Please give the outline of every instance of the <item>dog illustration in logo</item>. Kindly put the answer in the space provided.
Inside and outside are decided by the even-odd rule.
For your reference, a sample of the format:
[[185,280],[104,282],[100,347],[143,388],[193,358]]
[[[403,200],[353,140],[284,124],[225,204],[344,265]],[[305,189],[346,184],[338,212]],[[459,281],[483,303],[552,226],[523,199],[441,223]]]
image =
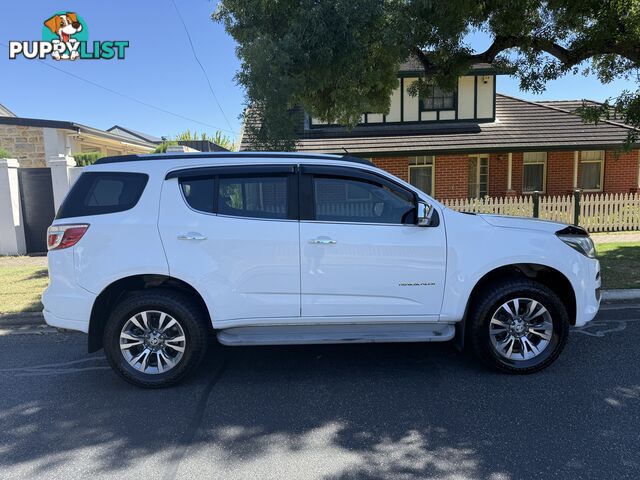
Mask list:
[[73,47],[78,41],[71,37],[82,30],[82,25],[78,19],[77,14],[72,12],[67,12],[64,14],[58,14],[53,16],[44,22],[44,25],[53,33],[59,37],[59,41],[67,47],[65,52],[56,51],[52,52],[52,57],[57,60],[66,59],[75,60],[80,56],[79,52]]

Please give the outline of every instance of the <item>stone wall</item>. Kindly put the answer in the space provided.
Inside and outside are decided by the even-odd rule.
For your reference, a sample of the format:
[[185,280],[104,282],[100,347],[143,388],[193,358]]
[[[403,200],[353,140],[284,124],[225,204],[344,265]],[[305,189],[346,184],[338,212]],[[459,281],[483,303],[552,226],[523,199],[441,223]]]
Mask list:
[[20,167],[46,167],[43,129],[39,127],[34,127],[11,125],[0,125],[0,147],[12,153],[12,157],[19,160]]

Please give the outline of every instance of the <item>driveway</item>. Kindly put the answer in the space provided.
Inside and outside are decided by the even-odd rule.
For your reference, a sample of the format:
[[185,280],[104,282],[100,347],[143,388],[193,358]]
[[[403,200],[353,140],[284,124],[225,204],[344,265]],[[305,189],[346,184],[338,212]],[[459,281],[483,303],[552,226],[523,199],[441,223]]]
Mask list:
[[277,347],[213,348],[199,373],[178,387],[159,391],[141,390],[120,381],[109,369],[102,354],[86,355],[84,335],[67,333],[11,334],[0,336],[0,478],[83,478],[348,479],[406,479],[639,478],[640,472],[640,305],[609,305],[586,330],[573,331],[569,345],[555,366],[533,376],[508,376],[488,371],[449,344],[413,344]]

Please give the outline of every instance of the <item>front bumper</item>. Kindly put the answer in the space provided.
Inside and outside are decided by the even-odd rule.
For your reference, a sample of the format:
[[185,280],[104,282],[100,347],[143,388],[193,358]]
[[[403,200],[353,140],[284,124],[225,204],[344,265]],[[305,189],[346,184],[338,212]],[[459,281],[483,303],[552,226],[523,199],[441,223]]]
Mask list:
[[599,310],[601,298],[601,284],[600,265],[598,259],[589,259],[588,276],[583,281],[581,290],[582,294],[577,296],[576,311],[576,321],[575,326],[582,327],[595,318]]

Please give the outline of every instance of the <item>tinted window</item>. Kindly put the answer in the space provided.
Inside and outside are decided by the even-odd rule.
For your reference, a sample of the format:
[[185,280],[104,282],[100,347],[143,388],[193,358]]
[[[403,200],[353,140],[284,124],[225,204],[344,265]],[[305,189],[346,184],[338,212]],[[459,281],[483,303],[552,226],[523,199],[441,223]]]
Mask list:
[[315,219],[322,221],[356,222],[369,223],[408,224],[414,223],[415,207],[412,193],[389,188],[388,186],[360,179],[316,176],[314,180],[315,208]]
[[180,185],[187,202],[193,209],[210,213],[214,213],[214,198],[215,194],[213,177],[208,177],[206,178],[188,178],[180,180]]
[[109,172],[84,172],[70,190],[57,215],[57,219],[72,217],[106,214],[129,210],[136,205],[144,189],[148,179],[147,175],[139,173]]
[[218,214],[240,216],[263,218],[286,219],[288,206],[287,197],[287,177],[283,176],[227,177],[220,177],[218,191]]

